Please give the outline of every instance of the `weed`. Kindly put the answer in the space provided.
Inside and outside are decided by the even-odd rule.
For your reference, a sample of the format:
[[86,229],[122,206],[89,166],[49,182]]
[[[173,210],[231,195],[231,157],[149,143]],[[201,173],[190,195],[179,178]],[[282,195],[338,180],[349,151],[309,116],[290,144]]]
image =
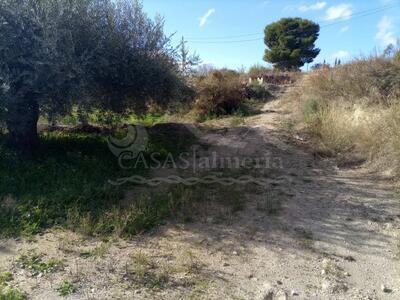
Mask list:
[[333,260],[327,258],[323,260],[322,268],[323,272],[323,276],[324,275],[329,278],[336,279],[343,277],[341,270]]
[[132,259],[127,263],[126,270],[126,276],[135,284],[140,286],[144,286],[155,289],[164,287],[168,283],[170,278],[170,274],[167,268],[164,268],[156,263],[152,258],[141,252],[135,252],[137,253],[132,253],[130,257]]
[[323,101],[322,101],[319,99],[312,99],[314,98],[307,100],[304,104],[304,110],[303,108],[304,118],[306,123],[312,123],[317,117],[318,112],[322,109],[321,108]]
[[239,115],[235,115],[231,118],[230,122],[230,126],[233,127],[241,126],[246,124],[245,118]]
[[295,227],[294,230],[296,235],[300,241],[301,245],[306,248],[309,249],[313,248],[314,242],[314,238],[313,234],[311,230],[308,230],[302,227]]
[[203,266],[203,265],[199,260],[194,254],[192,251],[189,250],[185,252],[183,256],[184,265],[186,273],[193,274],[199,274]]
[[13,280],[13,276],[12,273],[8,272],[5,272],[0,274],[0,286],[5,284]]
[[61,260],[51,259],[47,261],[43,261],[43,255],[37,254],[33,251],[30,251],[25,254],[20,255],[17,259],[18,264],[21,268],[30,270],[33,277],[34,276],[38,276],[39,274],[43,274],[55,272],[59,270],[62,270],[64,266],[64,262]]
[[57,290],[60,296],[67,296],[72,294],[76,292],[77,290],[77,289],[74,285],[74,284],[69,281],[65,280],[66,281],[61,282],[58,286],[56,290]]
[[0,300],[23,300],[27,299],[27,298],[26,294],[18,289],[9,287],[1,287],[0,285]]
[[295,125],[293,121],[288,121],[281,123],[281,125],[282,129],[290,133],[293,133],[295,130]]
[[102,242],[100,245],[92,249],[87,249],[81,252],[80,255],[81,257],[86,258],[94,257],[95,258],[101,258],[105,257],[107,253],[108,253],[111,246],[111,244],[109,243]]

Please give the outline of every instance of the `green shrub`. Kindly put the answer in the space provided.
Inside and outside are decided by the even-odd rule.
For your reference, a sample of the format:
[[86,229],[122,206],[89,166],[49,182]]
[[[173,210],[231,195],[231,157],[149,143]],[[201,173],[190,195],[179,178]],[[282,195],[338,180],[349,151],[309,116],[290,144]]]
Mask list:
[[265,86],[260,84],[257,82],[252,82],[252,83],[246,86],[245,92],[246,98],[251,99],[260,100],[264,100],[268,99],[271,95],[270,93]]
[[221,71],[215,71],[206,76],[204,79],[199,82],[197,90],[198,96],[195,105],[195,112],[200,116],[205,116],[214,115],[218,116],[222,115],[231,114],[239,108],[241,102],[244,97],[244,90],[239,74],[233,71],[223,70]]
[[67,296],[72,294],[76,292],[77,289],[76,288],[71,282],[67,281],[63,281],[57,288],[57,292],[58,291],[60,296]]
[[325,103],[322,99],[311,98],[304,103],[303,111],[304,119],[306,123],[311,124],[314,122],[318,122],[319,114],[323,109],[325,107]]

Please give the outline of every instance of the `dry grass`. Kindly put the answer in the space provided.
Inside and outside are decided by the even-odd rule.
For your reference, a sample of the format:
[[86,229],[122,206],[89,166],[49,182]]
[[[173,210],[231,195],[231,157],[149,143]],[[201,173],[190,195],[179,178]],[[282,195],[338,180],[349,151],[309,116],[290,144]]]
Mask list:
[[293,105],[292,109],[297,111],[297,123],[302,124],[315,138],[315,151],[320,154],[343,157],[356,154],[357,156],[369,161],[377,170],[388,171],[392,174],[400,174],[400,86],[400,63],[382,58],[371,58],[355,61],[345,65],[328,70],[318,70],[304,77],[298,86],[290,92],[286,105]]

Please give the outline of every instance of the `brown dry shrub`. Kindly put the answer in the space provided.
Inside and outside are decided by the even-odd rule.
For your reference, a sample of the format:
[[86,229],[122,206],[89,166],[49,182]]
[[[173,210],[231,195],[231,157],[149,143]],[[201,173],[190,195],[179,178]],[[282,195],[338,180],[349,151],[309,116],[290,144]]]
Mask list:
[[239,108],[240,104],[244,97],[244,86],[240,80],[240,76],[236,71],[222,70],[217,71],[213,71],[204,78],[200,80],[197,86],[197,98],[194,107],[194,112],[200,116],[217,115],[215,116],[230,114],[234,112]]

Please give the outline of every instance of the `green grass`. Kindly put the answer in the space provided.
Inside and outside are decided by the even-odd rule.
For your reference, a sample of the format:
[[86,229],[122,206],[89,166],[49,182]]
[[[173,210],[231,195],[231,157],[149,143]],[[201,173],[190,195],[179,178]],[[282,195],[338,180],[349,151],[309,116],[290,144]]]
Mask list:
[[43,274],[52,273],[64,269],[64,261],[55,259],[50,259],[46,261],[43,261],[43,255],[31,251],[21,255],[17,259],[17,263],[21,268],[30,270],[32,276],[38,276],[39,274]]
[[168,284],[170,279],[171,274],[169,269],[161,265],[155,261],[149,256],[141,252],[140,252],[130,254],[130,260],[127,264],[126,269],[126,275],[129,280],[133,282],[133,284],[139,287],[144,286],[153,289],[158,289],[162,288]]
[[89,212],[95,217],[101,214],[104,209],[117,202],[122,196],[121,190],[107,184],[107,180],[113,179],[122,174],[122,170],[117,166],[116,159],[107,148],[105,136],[58,132],[44,134],[41,138],[41,148],[34,156],[29,158],[23,157],[7,149],[4,145],[0,145],[0,194],[0,235],[4,236],[23,235],[33,235],[46,228],[56,225],[65,225],[68,216],[68,212],[72,207],[82,213]]
[[[193,186],[171,185],[167,192],[151,188],[138,195],[135,199],[128,202],[122,201],[126,191],[135,189],[136,185],[127,183],[121,186],[109,185],[109,180],[136,175],[147,176],[146,170],[140,168],[125,170],[118,166],[118,161],[109,150],[107,146],[107,135],[100,134],[76,133],[66,131],[41,134],[41,146],[32,157],[23,157],[5,147],[0,138],[0,213],[0,237],[23,236],[31,237],[47,229],[54,227],[66,228],[85,235],[106,237],[113,236],[127,238],[153,229],[171,219],[186,222],[194,220],[197,216],[202,214],[208,203],[224,205],[233,213],[244,208],[244,196],[232,187],[226,188],[217,185],[199,185]],[[183,145],[173,141],[167,136],[151,134],[146,157],[155,151],[165,157],[170,153],[173,157],[178,155],[188,147],[195,140],[185,141]],[[30,266],[37,273],[43,272],[42,268],[47,268],[46,262],[42,265],[41,257],[25,257],[20,260],[25,265]],[[83,257],[104,256],[108,250],[102,246],[97,249],[82,250]]]
[[12,273],[8,272],[2,272],[4,273],[0,273],[0,286],[5,284],[13,280],[13,276]]
[[77,288],[69,281],[66,280],[59,284],[56,290],[57,290],[60,296],[64,296],[64,297],[72,294],[76,292],[77,290]]
[[[114,112],[106,111],[94,110],[86,115],[86,119],[89,124],[96,125],[103,125],[112,126],[117,125],[122,123],[133,124],[140,124],[144,126],[151,126],[155,124],[165,122],[165,115],[161,113],[148,113],[144,115],[140,115],[133,113],[134,112],[123,115]],[[75,126],[80,124],[80,119],[77,107],[75,107],[69,115],[63,117],[59,117],[57,120],[58,123],[64,125]],[[49,124],[45,116],[40,117],[40,123],[45,124]]]
[[[133,184],[126,184],[122,186],[114,186],[109,184],[109,180],[135,175],[146,175],[144,167],[126,170],[119,167],[117,158],[110,152],[107,146],[107,134],[74,133],[70,132],[50,132],[41,134],[41,146],[32,157],[24,157],[10,150],[5,146],[4,137],[0,139],[0,237],[21,236],[32,236],[48,228],[55,226],[61,226],[90,235],[122,233],[127,232],[140,232],[148,229],[157,224],[154,210],[158,209],[159,204],[150,199],[139,200],[127,208],[120,205],[126,190],[135,188]],[[181,150],[173,143],[168,144],[158,138],[154,140],[150,136],[149,150],[145,154],[146,158],[153,152],[158,152],[162,155],[178,155]],[[123,213],[124,219],[119,216],[120,211],[128,213]],[[137,227],[133,229],[127,229],[127,225]]]
[[27,299],[27,297],[25,293],[17,289],[9,287],[1,287],[0,285],[0,300],[23,300]]
[[84,258],[104,258],[109,251],[111,246],[109,243],[102,242],[100,245],[92,249],[85,249],[84,251],[80,252],[80,256]]

